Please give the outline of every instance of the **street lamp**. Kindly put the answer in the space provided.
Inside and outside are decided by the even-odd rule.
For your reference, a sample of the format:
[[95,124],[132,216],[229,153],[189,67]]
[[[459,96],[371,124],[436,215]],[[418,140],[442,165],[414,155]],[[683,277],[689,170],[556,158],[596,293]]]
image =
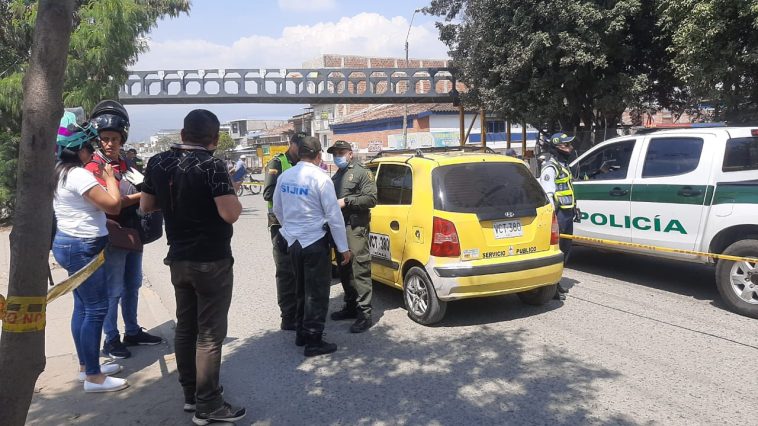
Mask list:
[[[405,65],[406,69],[409,68],[408,61],[409,63],[409,45],[408,40],[409,36],[416,13],[421,12],[421,9],[416,9],[413,13],[409,26],[405,41]],[[406,149],[408,148],[407,135],[407,124],[408,107],[407,103],[404,104],[403,127],[403,148]],[[410,75],[406,74],[408,78],[408,84],[406,87],[406,91],[410,89],[409,87],[410,81]]]

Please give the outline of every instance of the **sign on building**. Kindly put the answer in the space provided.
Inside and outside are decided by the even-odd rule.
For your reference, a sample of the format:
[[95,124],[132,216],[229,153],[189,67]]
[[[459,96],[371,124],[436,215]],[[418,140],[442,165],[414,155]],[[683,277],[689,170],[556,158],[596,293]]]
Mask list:
[[381,151],[383,147],[383,143],[380,141],[370,141],[368,144],[368,152],[374,153],[379,152]]

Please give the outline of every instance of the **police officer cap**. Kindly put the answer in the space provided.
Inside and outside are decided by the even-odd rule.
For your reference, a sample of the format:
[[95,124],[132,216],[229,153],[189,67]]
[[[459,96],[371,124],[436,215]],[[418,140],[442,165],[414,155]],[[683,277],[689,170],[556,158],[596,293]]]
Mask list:
[[334,153],[334,151],[343,149],[347,149],[352,151],[352,146],[349,142],[342,140],[337,140],[332,146],[327,149],[327,153],[332,154]]
[[570,137],[565,133],[561,132],[553,134],[550,138],[550,143],[553,145],[569,144],[573,142],[574,138],[575,137]]
[[322,148],[318,138],[310,136],[302,137],[302,142],[300,142],[299,147],[299,152],[302,153],[307,152],[316,153],[321,152]]

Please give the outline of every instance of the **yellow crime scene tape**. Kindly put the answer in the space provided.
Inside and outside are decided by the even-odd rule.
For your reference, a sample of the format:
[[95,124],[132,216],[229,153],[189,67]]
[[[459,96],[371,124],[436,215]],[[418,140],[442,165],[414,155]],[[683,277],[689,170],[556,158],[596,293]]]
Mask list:
[[566,234],[560,234],[561,238],[569,239],[577,241],[582,241],[605,245],[618,246],[642,249],[650,251],[659,252],[683,254],[699,256],[738,262],[743,262],[758,263],[758,259],[749,257],[734,256],[721,254],[710,253],[691,250],[669,248],[635,243],[625,242],[588,237]]
[[56,299],[78,287],[98,269],[105,262],[105,250],[103,250],[91,261],[84,267],[60,283],[52,287],[46,296],[25,297],[15,296],[9,297],[7,300],[0,294],[0,320],[3,324],[2,329],[9,332],[31,332],[44,330],[46,322],[46,305]]

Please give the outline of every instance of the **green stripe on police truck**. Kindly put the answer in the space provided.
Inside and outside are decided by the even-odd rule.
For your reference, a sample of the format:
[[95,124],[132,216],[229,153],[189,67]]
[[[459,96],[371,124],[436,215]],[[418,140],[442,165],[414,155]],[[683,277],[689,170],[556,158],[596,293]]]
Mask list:
[[713,205],[722,204],[758,204],[758,181],[746,181],[742,182],[722,182],[718,184],[713,201]]
[[688,233],[682,224],[678,219],[674,219],[662,218],[659,214],[653,217],[620,215],[581,211],[581,218],[582,222],[589,222],[597,226],[607,226],[617,228],[633,229],[666,233],[679,233],[684,235]]
[[707,185],[683,185],[679,184],[675,185],[661,184],[636,184],[632,186],[631,202],[667,203],[676,204],[703,205],[707,189]]
[[[693,185],[643,184],[590,184],[579,181],[574,186],[577,201],[587,200],[602,201],[625,201],[694,205],[743,204],[758,204],[758,181],[733,182],[719,183],[717,187],[712,185]],[[622,191],[628,191],[625,195]]]

